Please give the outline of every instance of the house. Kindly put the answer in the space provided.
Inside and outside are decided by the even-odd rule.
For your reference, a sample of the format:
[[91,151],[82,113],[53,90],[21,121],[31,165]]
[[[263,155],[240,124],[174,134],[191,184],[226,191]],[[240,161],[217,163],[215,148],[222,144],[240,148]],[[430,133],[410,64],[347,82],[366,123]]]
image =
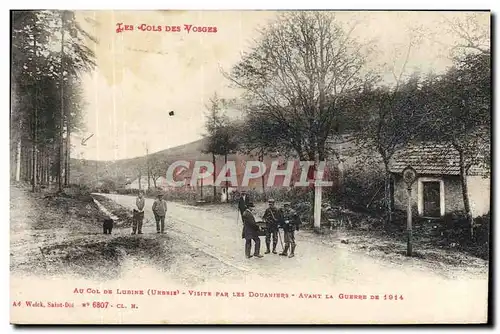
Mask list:
[[[139,189],[146,190],[148,187],[148,177],[146,176],[142,176],[140,180],[137,178],[133,180],[128,182],[125,186],[126,189]],[[149,184],[152,189],[155,185],[155,181],[156,181],[156,187],[159,188],[163,189],[167,189],[167,181],[165,177],[161,176],[155,180],[154,181],[152,177],[150,179],[150,184]]]
[[[459,158],[458,152],[450,146],[432,143],[420,143],[422,144],[411,145],[395,153],[390,164],[390,171],[393,177],[391,188],[394,208],[403,210],[407,209],[407,187],[402,178],[402,171],[408,166],[413,167],[419,175],[412,186],[411,200],[413,209],[422,217],[439,217],[451,212],[464,210],[462,188],[460,179]],[[489,212],[490,208],[490,182],[489,171],[479,166],[472,166],[467,177],[467,182],[470,204],[473,217],[480,216]]]

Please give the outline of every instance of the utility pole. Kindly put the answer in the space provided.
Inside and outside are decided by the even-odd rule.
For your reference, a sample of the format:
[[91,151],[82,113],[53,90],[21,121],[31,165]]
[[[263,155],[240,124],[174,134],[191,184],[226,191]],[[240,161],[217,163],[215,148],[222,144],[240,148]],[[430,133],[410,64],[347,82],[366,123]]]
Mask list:
[[150,189],[150,173],[149,156],[149,151],[148,144],[146,143],[144,143],[145,148],[146,152],[146,161],[148,184],[148,192]]

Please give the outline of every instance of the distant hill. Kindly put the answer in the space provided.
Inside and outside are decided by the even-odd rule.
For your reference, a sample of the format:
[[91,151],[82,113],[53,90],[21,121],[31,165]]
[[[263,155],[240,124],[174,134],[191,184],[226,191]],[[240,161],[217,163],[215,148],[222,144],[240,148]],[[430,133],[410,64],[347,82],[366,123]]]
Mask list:
[[[82,184],[95,185],[97,181],[112,180],[120,185],[125,185],[128,181],[132,181],[138,177],[138,166],[146,166],[146,156],[142,156],[134,158],[114,161],[99,161],[91,160],[71,159],[71,182]],[[180,160],[185,160],[189,161],[198,160],[212,161],[211,154],[202,153],[205,147],[207,139],[205,138],[189,143],[150,154],[149,157],[153,160],[158,158],[169,163]],[[346,144],[338,144],[332,143],[336,150],[341,152],[343,158],[348,160],[343,164],[346,166],[355,163],[351,153],[355,148],[352,143]],[[256,157],[238,154],[228,156],[228,161],[237,161],[237,165],[240,161],[256,160]],[[224,156],[216,156],[217,172],[224,165]],[[268,166],[271,161],[280,157],[274,156],[265,156],[264,161]]]
[[[138,166],[145,166],[147,160],[146,156],[139,157],[114,161],[99,161],[93,160],[71,159],[71,182],[88,184],[93,183],[99,180],[111,179],[119,183],[126,183],[127,179],[134,179],[138,177]],[[201,152],[205,146],[206,139],[202,139],[197,141],[153,153],[149,155],[150,159],[160,158],[165,159],[170,163],[177,160],[189,160],[194,159],[207,160],[211,161],[212,158],[210,154],[203,154]]]

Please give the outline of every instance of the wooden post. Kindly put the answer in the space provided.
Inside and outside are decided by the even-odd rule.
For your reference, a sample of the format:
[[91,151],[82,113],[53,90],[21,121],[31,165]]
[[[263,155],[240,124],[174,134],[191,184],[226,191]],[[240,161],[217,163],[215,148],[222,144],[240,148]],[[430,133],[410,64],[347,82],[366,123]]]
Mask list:
[[407,211],[407,255],[411,257],[412,255],[412,211],[411,202],[412,184],[416,181],[418,176],[416,171],[411,166],[407,166],[402,172],[403,179],[407,186],[407,194],[408,198]]
[[203,200],[203,178],[201,178],[201,192],[200,190],[201,194],[200,193],[201,196],[201,200]]
[[411,199],[411,195],[412,191],[411,186],[408,186],[407,189],[408,200],[407,209],[407,255],[411,257],[412,255],[412,216]]

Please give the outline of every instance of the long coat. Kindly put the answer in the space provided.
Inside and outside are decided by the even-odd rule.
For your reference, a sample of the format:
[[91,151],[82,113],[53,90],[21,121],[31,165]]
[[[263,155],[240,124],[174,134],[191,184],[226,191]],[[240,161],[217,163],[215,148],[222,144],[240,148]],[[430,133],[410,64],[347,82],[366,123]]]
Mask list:
[[241,214],[243,215],[244,212],[248,206],[249,202],[250,204],[250,199],[247,193],[244,199],[243,196],[241,196],[238,203],[238,207]]
[[251,239],[259,236],[259,232],[258,234],[259,229],[258,225],[256,223],[254,215],[248,210],[245,210],[242,216],[243,224],[243,228],[242,237],[246,239]]

